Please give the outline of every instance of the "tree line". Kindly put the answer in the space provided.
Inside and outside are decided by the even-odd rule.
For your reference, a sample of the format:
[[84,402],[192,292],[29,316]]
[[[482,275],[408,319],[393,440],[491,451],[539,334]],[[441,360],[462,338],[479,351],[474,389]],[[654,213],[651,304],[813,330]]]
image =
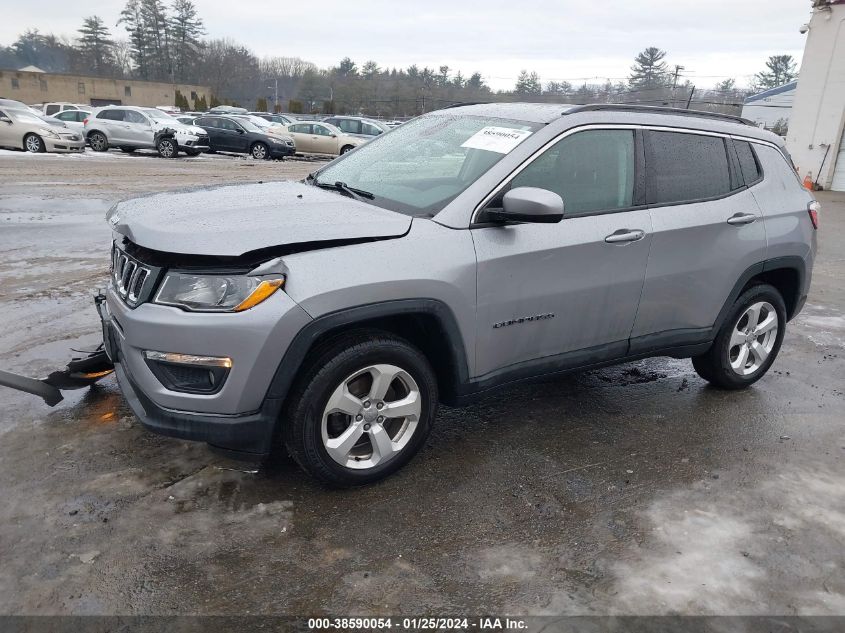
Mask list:
[[735,79],[728,79],[711,88],[695,86],[683,75],[683,66],[669,66],[666,51],[650,46],[636,56],[627,80],[574,84],[560,79],[544,82],[536,72],[522,70],[512,89],[493,91],[478,72],[466,76],[446,65],[435,68],[412,66],[403,69],[383,67],[371,59],[360,64],[346,56],[335,67],[323,68],[297,57],[259,57],[243,44],[228,38],[207,38],[202,18],[192,0],[127,0],[117,23],[110,28],[99,15],[86,17],[72,39],[29,29],[8,47],[0,46],[0,68],[20,68],[31,64],[46,71],[210,86],[213,95],[209,103],[190,103],[180,94],[177,98],[184,109],[201,109],[222,103],[278,111],[355,113],[391,117],[411,116],[459,102],[528,100],[566,103],[623,102],[690,107],[736,113],[747,94],[785,83],[796,77],[795,63],[789,55],[771,56],[748,90],[737,87]]

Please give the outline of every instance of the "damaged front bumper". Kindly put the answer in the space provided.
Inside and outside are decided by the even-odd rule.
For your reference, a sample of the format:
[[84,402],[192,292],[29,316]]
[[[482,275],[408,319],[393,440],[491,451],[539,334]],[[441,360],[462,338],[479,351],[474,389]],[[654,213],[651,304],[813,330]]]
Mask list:
[[108,348],[107,325],[103,318],[102,310],[105,303],[105,296],[101,294],[95,297],[95,304],[103,324],[104,336],[104,343],[95,350],[81,357],[73,358],[63,370],[54,371],[44,379],[35,379],[0,370],[0,385],[41,397],[48,406],[54,406],[63,400],[61,390],[74,390],[89,387],[115,370]]

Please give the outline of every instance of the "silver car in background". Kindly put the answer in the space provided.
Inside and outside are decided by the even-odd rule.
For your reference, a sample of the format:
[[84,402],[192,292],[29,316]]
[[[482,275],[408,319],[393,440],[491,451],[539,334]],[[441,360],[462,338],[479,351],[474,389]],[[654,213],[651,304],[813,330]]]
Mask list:
[[0,105],[0,146],[25,150],[32,153],[53,152],[83,152],[85,148],[84,137],[79,133],[66,127],[60,122],[52,123],[28,110],[9,108]]

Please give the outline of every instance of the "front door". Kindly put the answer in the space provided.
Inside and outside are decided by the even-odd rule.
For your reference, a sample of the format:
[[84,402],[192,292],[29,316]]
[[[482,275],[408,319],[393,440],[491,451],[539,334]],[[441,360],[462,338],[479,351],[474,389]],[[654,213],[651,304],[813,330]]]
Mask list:
[[318,124],[313,124],[313,130],[312,141],[314,149],[310,151],[318,153],[333,154],[338,154],[338,135],[326,126]]
[[[518,224],[506,226],[482,226],[472,229],[477,255],[477,317],[478,339],[476,363],[478,377],[508,368],[516,369],[519,363],[569,353],[577,365],[624,356],[640,298],[651,240],[652,227],[648,209],[637,205],[643,192],[636,184],[636,139],[633,129],[587,130],[567,136],[538,157],[512,179],[506,188],[526,186],[548,189],[561,195],[564,201],[564,219],[556,224]],[[500,205],[500,195],[490,205]]]
[[738,143],[740,154],[733,148],[733,142],[720,136],[670,131],[645,131],[646,186],[654,232],[641,303],[632,335],[631,352],[646,351],[653,346],[682,345],[707,340],[709,332],[737,281],[748,268],[765,259],[766,237],[762,215],[753,195],[753,187],[747,188],[741,172],[748,171],[748,183],[754,185],[755,177],[747,160],[757,169],[756,160],[747,143]]

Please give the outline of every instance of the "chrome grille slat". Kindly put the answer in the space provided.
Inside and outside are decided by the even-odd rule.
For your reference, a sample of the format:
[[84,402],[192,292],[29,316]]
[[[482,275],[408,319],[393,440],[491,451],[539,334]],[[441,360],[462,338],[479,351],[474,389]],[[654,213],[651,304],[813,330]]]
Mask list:
[[144,265],[115,246],[112,261],[111,277],[114,288],[118,295],[131,307],[136,307],[144,295],[144,291],[147,283],[153,281],[152,269]]

